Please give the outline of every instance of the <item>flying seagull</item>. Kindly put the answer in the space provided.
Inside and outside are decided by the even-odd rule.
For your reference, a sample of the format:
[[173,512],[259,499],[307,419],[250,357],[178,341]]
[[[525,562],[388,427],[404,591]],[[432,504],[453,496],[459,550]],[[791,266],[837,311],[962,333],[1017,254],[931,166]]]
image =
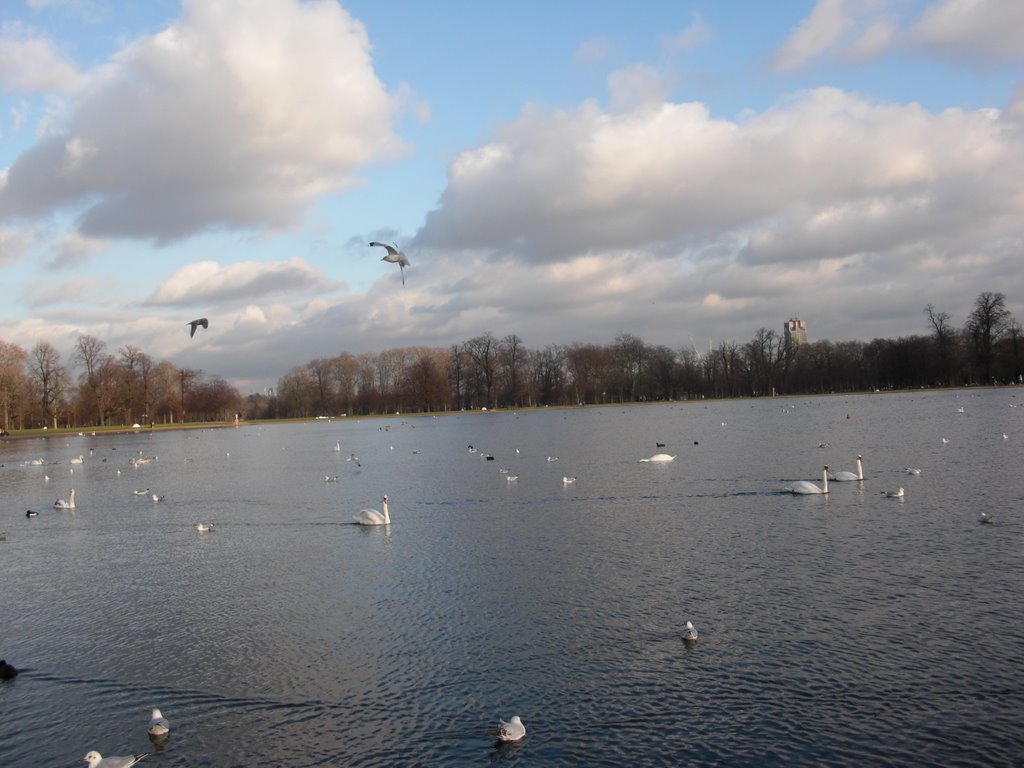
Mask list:
[[204,317],[191,321],[187,324],[191,326],[190,334],[190,338],[193,337],[197,329],[197,327],[201,325],[204,329],[208,329],[208,319]]
[[386,256],[382,257],[382,260],[392,263],[396,263],[400,266],[400,270],[402,274],[402,282],[404,287],[404,266],[410,266],[410,262],[404,253],[397,248],[397,244],[391,245],[375,241],[371,241],[368,246],[374,247],[379,246],[385,248],[387,252]]

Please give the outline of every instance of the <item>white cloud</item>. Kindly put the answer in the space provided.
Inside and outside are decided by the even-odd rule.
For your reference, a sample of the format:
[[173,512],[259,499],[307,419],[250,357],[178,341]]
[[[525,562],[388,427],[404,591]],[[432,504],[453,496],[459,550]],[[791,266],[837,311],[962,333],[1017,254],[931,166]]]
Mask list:
[[633,109],[644,105],[659,104],[665,101],[674,84],[672,80],[654,67],[638,64],[610,73],[608,80],[608,86],[611,97],[611,109],[617,112]]
[[586,40],[580,43],[574,55],[574,63],[578,66],[587,66],[599,63],[607,59],[613,48],[612,44],[606,38]]
[[73,91],[81,86],[83,79],[72,63],[54,49],[53,44],[47,39],[35,36],[22,24],[15,22],[5,22],[0,30],[0,82],[8,89],[21,92],[54,91]]
[[974,63],[987,64],[1024,61],[1024,4],[1018,0],[941,0],[926,9],[908,32],[911,41],[932,50]]
[[255,262],[242,262],[223,266],[214,261],[200,261],[183,267],[169,277],[145,302],[150,305],[202,305],[242,299],[247,300],[271,294],[306,291],[313,292],[335,290],[344,286],[329,281],[323,274],[312,268],[300,258],[293,258],[286,262],[271,263]]
[[851,26],[852,20],[848,13],[845,0],[818,0],[810,16],[802,20],[776,53],[772,60],[772,67],[775,71],[786,72],[798,69],[833,46]]
[[63,128],[45,137],[11,164],[7,186],[0,192],[0,216],[40,217],[67,206],[81,207],[80,231],[93,237],[139,237],[165,242],[213,229],[270,229],[290,226],[319,198],[343,192],[355,182],[358,169],[369,163],[394,156],[405,149],[390,127],[397,105],[374,74],[365,29],[333,1],[268,0],[264,2],[185,0],[183,18],[157,35],[136,40],[91,74]]
[[64,269],[81,266],[90,262],[94,255],[106,249],[110,245],[107,241],[88,238],[76,232],[69,232],[61,239],[56,248],[55,256],[47,266],[50,269]]
[[32,245],[34,238],[29,232],[21,229],[4,227],[0,226],[0,265],[7,265],[14,264],[22,260]]
[[708,43],[712,38],[712,32],[699,13],[693,12],[691,16],[691,24],[678,32],[667,41],[667,46],[670,50],[689,51],[700,47]]

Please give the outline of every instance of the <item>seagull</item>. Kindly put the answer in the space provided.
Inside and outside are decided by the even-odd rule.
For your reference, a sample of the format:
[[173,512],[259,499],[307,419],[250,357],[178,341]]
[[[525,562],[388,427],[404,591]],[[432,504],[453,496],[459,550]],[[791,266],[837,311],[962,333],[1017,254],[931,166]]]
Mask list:
[[142,496],[148,495],[151,489],[147,488],[145,489],[137,489],[133,491],[133,495]]
[[97,751],[92,750],[83,757],[81,761],[88,764],[90,768],[129,768],[137,763],[150,753],[145,753],[123,756],[113,756],[105,758]]
[[379,246],[386,249],[387,255],[381,259],[390,263],[396,263],[400,266],[400,270],[402,274],[402,284],[405,285],[404,276],[404,266],[410,266],[410,262],[404,253],[398,249],[397,244],[393,246],[388,244],[375,241],[371,241],[368,246],[374,247]]
[[153,708],[148,730],[149,735],[155,737],[160,737],[165,736],[169,733],[170,725],[167,719],[162,716],[161,711],[157,708]]
[[563,476],[563,484],[567,485],[575,483],[577,479],[575,476]]
[[193,338],[198,326],[202,326],[204,329],[208,329],[208,319],[204,317],[191,321],[186,324],[191,326],[190,333],[190,338]]
[[994,523],[994,519],[985,512],[981,512],[979,516],[978,520],[980,524],[990,524]]
[[906,467],[904,468],[906,473],[912,475],[921,475],[921,468]]
[[150,498],[154,502],[159,502],[163,500],[164,496],[153,493]]
[[499,725],[498,730],[495,735],[499,741],[508,742],[512,742],[520,740],[525,736],[526,730],[519,716],[518,715],[511,717],[510,721],[499,720]]
[[686,621],[685,628],[683,635],[683,640],[688,643],[695,643],[698,639],[698,633],[691,621]]
[[195,527],[198,532],[208,532],[214,530],[214,523],[197,523]]
[[883,491],[882,494],[889,498],[895,498],[902,499],[904,496],[904,487],[900,487],[895,491]]

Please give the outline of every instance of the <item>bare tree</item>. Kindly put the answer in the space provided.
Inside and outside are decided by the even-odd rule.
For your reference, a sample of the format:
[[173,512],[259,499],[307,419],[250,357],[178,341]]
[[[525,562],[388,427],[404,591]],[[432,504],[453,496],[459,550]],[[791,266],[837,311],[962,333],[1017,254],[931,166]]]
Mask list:
[[33,348],[31,354],[31,370],[44,419],[51,423],[53,428],[57,429],[59,411],[67,385],[68,375],[66,368],[60,363],[60,355],[52,345],[44,341],[40,341]]
[[16,414],[20,414],[20,418],[14,419],[24,425],[24,418],[27,414],[27,400],[30,382],[25,370],[30,356],[19,346],[0,341],[0,420],[0,424],[5,432],[12,428],[12,417]]
[[974,308],[968,317],[966,328],[983,383],[993,383],[993,350],[1007,328],[1013,317],[1005,305],[1005,295],[1001,293],[983,292],[976,298]]

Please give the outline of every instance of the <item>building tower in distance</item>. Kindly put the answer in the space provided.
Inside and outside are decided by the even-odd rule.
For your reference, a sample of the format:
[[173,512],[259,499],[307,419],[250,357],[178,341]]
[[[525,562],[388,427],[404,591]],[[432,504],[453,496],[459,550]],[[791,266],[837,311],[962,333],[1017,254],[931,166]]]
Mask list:
[[807,323],[794,315],[784,324],[784,337],[786,346],[798,346],[807,342]]

